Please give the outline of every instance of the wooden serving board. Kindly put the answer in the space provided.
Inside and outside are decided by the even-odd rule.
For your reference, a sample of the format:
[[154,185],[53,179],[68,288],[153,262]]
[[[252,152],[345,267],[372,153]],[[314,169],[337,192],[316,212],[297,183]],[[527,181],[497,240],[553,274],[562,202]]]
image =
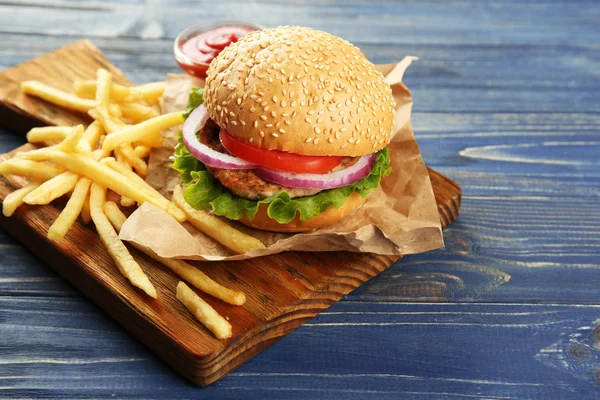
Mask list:
[[[46,206],[22,207],[10,218],[0,217],[0,225],[46,262],[59,274],[77,288],[180,373],[194,383],[205,385],[212,383],[243,363],[397,261],[399,257],[341,252],[317,253],[291,252],[238,262],[194,263],[204,272],[218,282],[246,293],[248,302],[242,307],[228,305],[205,294],[201,294],[219,313],[229,318],[233,327],[233,337],[228,340],[216,340],[175,298],[175,288],[179,279],[175,274],[134,249],[132,253],[154,283],[159,295],[157,300],[150,299],[132,286],[119,272],[97,236],[93,226],[77,222],[61,242],[55,243],[46,238],[47,230],[59,213],[59,209],[54,203]],[[109,68],[118,83],[131,84],[90,41],[80,41],[0,73],[0,122],[11,131],[24,133],[33,126],[51,124],[73,124],[87,121],[84,116],[20,94],[19,82],[35,78],[65,90],[70,90],[74,79],[94,79],[97,67]],[[443,227],[458,217],[461,193],[458,184],[430,169],[430,174]],[[19,178],[0,177],[0,199],[23,184]],[[14,151],[27,150],[31,145],[25,145]]]

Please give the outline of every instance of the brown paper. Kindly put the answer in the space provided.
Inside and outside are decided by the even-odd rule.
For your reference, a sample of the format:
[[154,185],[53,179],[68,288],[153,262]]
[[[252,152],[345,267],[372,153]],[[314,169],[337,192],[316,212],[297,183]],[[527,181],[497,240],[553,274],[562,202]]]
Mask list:
[[[233,221],[226,220],[239,229],[261,240],[267,249],[236,255],[187,223],[181,225],[165,212],[147,203],[134,212],[123,226],[120,236],[123,240],[132,241],[148,247],[161,256],[201,260],[239,260],[287,251],[338,251],[368,252],[386,255],[400,255],[417,253],[443,247],[440,221],[427,169],[423,161],[411,127],[410,117],[412,101],[409,91],[401,81],[405,70],[415,58],[407,57],[397,64],[377,66],[386,76],[386,80],[392,87],[397,106],[395,124],[396,131],[389,145],[392,173],[382,180],[380,187],[371,193],[363,205],[353,213],[336,223],[308,233],[296,234],[266,232],[248,227]],[[179,173],[170,168],[170,158],[177,140],[177,127],[166,132],[163,147],[154,151],[150,157],[148,182],[170,199],[174,186],[180,183]],[[203,86],[204,81],[185,75],[169,75],[167,86],[163,98],[163,112],[171,112],[185,109],[191,88]]]

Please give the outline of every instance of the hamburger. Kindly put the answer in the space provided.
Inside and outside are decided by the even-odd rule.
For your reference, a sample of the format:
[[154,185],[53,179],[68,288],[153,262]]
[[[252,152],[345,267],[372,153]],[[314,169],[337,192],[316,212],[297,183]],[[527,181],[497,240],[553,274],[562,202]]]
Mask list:
[[357,209],[390,171],[387,146],[394,128],[395,104],[390,87],[375,66],[351,43],[328,33],[303,27],[280,27],[250,33],[225,48],[210,64],[204,89],[194,89],[190,95],[187,115],[175,153],[173,167],[181,174],[185,199],[193,208],[210,210],[215,214],[263,230],[281,232],[296,232],[309,231],[337,222]]

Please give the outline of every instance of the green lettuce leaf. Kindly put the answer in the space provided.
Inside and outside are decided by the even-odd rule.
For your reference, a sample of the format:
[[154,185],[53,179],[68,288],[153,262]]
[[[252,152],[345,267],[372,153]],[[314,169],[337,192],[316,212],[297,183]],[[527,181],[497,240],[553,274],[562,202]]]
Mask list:
[[[267,212],[270,217],[283,224],[289,223],[298,213],[301,220],[307,220],[323,212],[332,206],[338,208],[345,203],[349,196],[356,192],[360,194],[363,198],[378,187],[382,178],[391,172],[390,161],[387,147],[381,150],[376,154],[376,161],[372,170],[366,177],[352,184],[340,188],[325,190],[311,196],[292,198],[285,192],[280,192],[262,200],[256,201],[243,198],[235,195],[221,184],[211,173],[207,171],[203,163],[191,155],[185,147],[180,134],[178,143],[175,148],[172,167],[181,174],[185,200],[196,209],[205,209],[212,208],[214,214],[234,220],[238,220],[246,216],[252,221],[260,204],[268,204]],[[203,102],[203,89],[193,89],[190,95],[185,117]]]
[[189,95],[187,108],[183,116],[185,120],[193,110],[203,104],[204,96],[204,88],[193,88]]
[[184,198],[194,209],[205,209],[212,208],[215,214],[237,221],[246,215],[252,221],[260,204],[268,204],[268,215],[282,224],[289,223],[298,212],[301,220],[307,220],[323,212],[333,205],[337,208],[344,204],[352,193],[358,192],[363,198],[379,186],[381,179],[391,172],[388,150],[384,148],[377,153],[374,167],[366,177],[352,184],[340,188],[325,190],[312,196],[292,198],[285,192],[281,192],[259,201],[246,199],[235,195],[225,187],[205,169],[204,165],[189,153],[180,140],[176,149],[173,166],[181,174],[184,187]]

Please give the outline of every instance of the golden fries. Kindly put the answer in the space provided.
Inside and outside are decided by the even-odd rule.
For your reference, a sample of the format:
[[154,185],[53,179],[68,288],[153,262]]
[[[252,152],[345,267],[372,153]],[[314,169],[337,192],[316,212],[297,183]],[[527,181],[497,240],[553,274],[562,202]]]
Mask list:
[[[157,290],[118,236],[126,217],[115,202],[105,200],[108,188],[119,195],[121,205],[128,206],[148,202],[172,215],[179,223],[189,219],[194,226],[236,252],[244,252],[265,247],[261,242],[237,230],[215,217],[193,209],[184,201],[182,189],[178,187],[171,203],[143,179],[148,175],[147,158],[153,148],[162,146],[162,131],[183,123],[183,112],[160,115],[160,99],[166,87],[166,81],[131,87],[114,84],[111,73],[105,69],[97,69],[95,81],[79,81],[74,84],[74,94],[57,89],[38,81],[26,81],[21,84],[23,93],[35,96],[51,103],[90,115],[94,120],[85,130],[83,125],[34,128],[26,135],[30,143],[58,142],[52,146],[17,154],[13,159],[0,163],[0,174],[14,174],[32,179],[28,185],[8,195],[3,202],[3,214],[10,217],[21,204],[46,204],[71,191],[70,199],[48,230],[48,237],[56,242],[62,240],[80,215],[84,223],[93,221],[99,236],[122,275],[152,298],[157,298]],[[224,287],[192,265],[182,260],[164,258],[134,242],[130,244],[167,267],[192,286],[229,304],[242,305],[246,300],[244,293]],[[220,339],[231,338],[232,326],[182,281],[177,286],[177,297],[195,317]]]
[[133,285],[141,289],[152,298],[157,298],[157,293],[154,287],[139,265],[133,258],[125,246],[120,239],[105,215],[103,211],[103,206],[105,202],[106,192],[106,188],[96,183],[91,184],[90,201],[90,206],[91,216],[97,231],[102,241],[121,272]]
[[151,150],[150,147],[143,145],[139,145],[134,148],[135,155],[142,159],[148,157],[150,153]]
[[95,146],[103,132],[102,126],[97,121],[93,121],[87,128],[84,132],[82,137],[77,146],[75,150],[87,156],[92,156],[92,150]]
[[121,157],[123,161],[129,164],[141,177],[145,178],[148,174],[148,167],[144,160],[137,156],[134,151],[130,143],[126,143],[121,145],[115,149],[115,154]]
[[73,127],[71,131],[67,136],[57,147],[59,149],[66,152],[71,152],[75,150],[81,139],[84,133],[84,129],[83,125],[78,125]]
[[124,143],[129,143],[138,141],[151,147],[157,147],[155,144],[162,140],[161,131],[170,127],[179,125],[183,123],[183,112],[173,112],[175,113],[165,114],[126,128],[120,130],[110,134],[106,138],[103,144],[103,149],[108,150],[113,150],[120,145]]
[[37,127],[32,129],[28,132],[26,137],[28,142],[33,143],[37,143],[49,141],[60,141],[64,140],[73,128],[69,126],[48,126],[46,127]]
[[102,160],[102,163],[131,180],[132,183],[135,184],[138,190],[142,190],[147,192],[154,196],[162,196],[158,191],[151,186],[138,175],[131,171],[131,168],[124,164],[117,161],[111,157],[107,157]]
[[27,185],[11,193],[6,196],[2,203],[3,209],[3,215],[6,217],[10,217],[21,204],[23,204],[23,198],[38,187],[41,185],[36,182],[32,182]]
[[[166,86],[166,82],[156,82],[134,87],[128,87],[113,83],[110,85],[110,99],[119,102],[124,102],[147,101],[154,102],[158,100],[162,95]],[[77,96],[88,99],[92,99],[95,98],[97,87],[97,82],[92,80],[86,80],[84,81],[76,81],[74,85],[75,93]]]
[[105,68],[101,68],[97,70],[97,82],[96,89],[95,98],[97,102],[97,107],[103,109],[107,109],[109,102],[112,80],[112,76]]
[[[133,170],[132,169],[131,165],[124,160],[120,152],[115,152],[115,155],[117,162],[129,171]],[[134,206],[135,202],[134,200],[124,196],[122,196],[121,195],[120,204],[125,207],[129,207]]]
[[219,339],[226,339],[232,337],[232,328],[228,321],[219,314],[216,310],[203,300],[191,289],[183,282],[180,281],[177,286],[177,299],[186,306],[191,313]]
[[48,204],[55,199],[73,190],[76,184],[79,179],[78,175],[70,171],[65,171],[59,175],[45,182],[26,196],[24,197],[23,202],[32,205],[39,205]]
[[88,189],[88,193],[83,203],[81,211],[81,216],[82,220],[85,224],[89,224],[91,221],[91,217],[90,204],[89,206],[90,200],[90,194]]
[[130,92],[128,96],[124,99],[124,102],[137,102],[141,101],[156,102],[163,94],[166,87],[166,82],[158,82],[150,83],[135,87],[130,88]]
[[20,158],[14,158],[0,163],[0,174],[9,174],[27,177],[39,181],[46,181],[60,174],[63,170],[58,168],[52,167],[42,163]]
[[[231,290],[219,284],[199,270],[185,261],[161,257],[149,249],[134,242],[129,242],[133,246],[157,261],[168,267],[181,277],[202,291],[233,305],[244,305],[246,298],[243,292]],[[105,202],[104,209],[105,214],[117,232],[120,232],[122,225],[125,223],[126,217],[114,202]]]
[[195,227],[236,253],[243,253],[257,249],[265,249],[264,244],[254,237],[245,234],[222,221],[217,217],[210,215],[203,211],[197,210],[190,206],[185,200],[183,196],[183,192],[180,186],[176,186],[173,193],[173,201],[186,215],[189,222]]
[[122,116],[132,122],[137,123],[142,122],[160,115],[158,112],[151,107],[142,104],[136,103],[121,103],[120,108],[122,112]]
[[58,217],[50,227],[48,233],[49,238],[55,241],[61,240],[74,223],[81,212],[84,204],[88,198],[88,194],[91,182],[87,177],[79,179],[67,204]]
[[25,81],[21,83],[21,90],[26,94],[32,95],[59,106],[81,112],[86,112],[95,107],[98,103],[94,100],[84,99],[67,92],[62,91],[38,81]]
[[146,190],[139,190],[137,185],[128,178],[97,161],[85,156],[75,153],[65,153],[59,150],[51,148],[44,148],[23,154],[22,157],[35,160],[33,161],[49,160],[66,168],[71,171],[86,177],[97,183],[109,188],[119,194],[131,198],[140,204],[148,202],[172,215],[175,219],[181,222],[185,219],[185,214],[176,206],[162,196]]

